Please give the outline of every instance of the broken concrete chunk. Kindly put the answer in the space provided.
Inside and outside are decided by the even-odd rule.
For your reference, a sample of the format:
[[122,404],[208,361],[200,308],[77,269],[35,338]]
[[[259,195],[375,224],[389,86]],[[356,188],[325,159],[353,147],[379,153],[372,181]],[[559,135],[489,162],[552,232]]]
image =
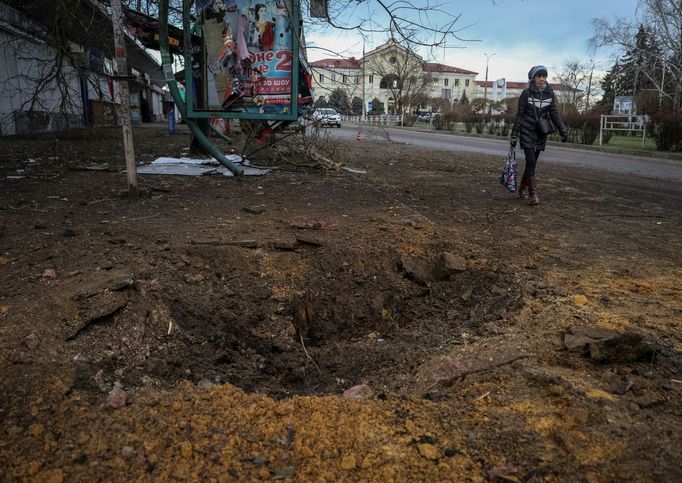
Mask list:
[[413,258],[406,254],[402,254],[400,258],[399,267],[405,274],[406,278],[422,286],[428,286],[434,279],[432,272],[426,265],[426,263],[418,259]]
[[438,280],[445,280],[454,274],[466,271],[467,267],[466,260],[459,255],[449,252],[443,252],[438,258],[436,262],[435,273]]
[[590,357],[594,360],[601,363],[624,362],[632,362],[651,359],[654,353],[653,347],[643,341],[643,336],[636,332],[632,331],[628,331],[621,334],[608,338],[592,342],[589,345]]
[[314,246],[323,246],[324,244],[321,240],[314,236],[310,235],[302,234],[300,234],[296,236],[297,243],[298,242],[302,244]]
[[274,243],[274,248],[278,250],[287,251],[293,251],[297,249],[298,247],[296,240],[288,240],[284,241],[278,241]]
[[569,351],[589,353],[589,344],[594,341],[609,338],[618,335],[616,331],[608,329],[573,327],[571,331],[564,336],[564,344]]

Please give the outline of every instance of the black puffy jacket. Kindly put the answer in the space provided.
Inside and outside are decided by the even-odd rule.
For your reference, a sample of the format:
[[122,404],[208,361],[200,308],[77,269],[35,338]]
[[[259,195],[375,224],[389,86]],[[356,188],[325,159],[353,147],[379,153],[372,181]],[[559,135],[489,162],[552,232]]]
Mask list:
[[563,138],[566,134],[566,129],[559,115],[556,103],[555,95],[552,88],[548,83],[542,91],[538,89],[534,82],[531,81],[528,88],[523,91],[519,98],[517,115],[512,130],[511,136],[512,140],[519,139],[521,147],[525,149],[531,148],[537,151],[543,151],[545,148],[547,136],[538,133],[535,127],[537,119],[542,116],[546,118],[548,116]]

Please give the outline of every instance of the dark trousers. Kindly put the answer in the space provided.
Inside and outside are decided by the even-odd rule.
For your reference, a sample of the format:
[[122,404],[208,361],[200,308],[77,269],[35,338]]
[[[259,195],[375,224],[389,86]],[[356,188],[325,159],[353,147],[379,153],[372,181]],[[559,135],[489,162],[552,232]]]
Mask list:
[[525,167],[522,179],[526,180],[532,176],[535,176],[535,170],[538,159],[541,151],[535,150],[531,148],[524,148],[525,158]]

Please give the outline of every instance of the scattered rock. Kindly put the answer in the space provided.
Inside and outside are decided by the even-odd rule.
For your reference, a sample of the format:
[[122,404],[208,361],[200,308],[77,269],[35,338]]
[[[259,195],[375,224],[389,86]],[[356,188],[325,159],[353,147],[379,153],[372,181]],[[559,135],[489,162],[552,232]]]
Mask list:
[[345,390],[343,393],[343,399],[365,399],[373,397],[373,392],[368,385],[363,384],[361,385],[357,385]]
[[421,261],[406,254],[402,254],[400,258],[399,267],[404,272],[406,277],[416,283],[423,286],[428,286],[431,281],[433,281],[433,275],[424,262]]
[[627,331],[623,333],[609,338],[596,341],[589,344],[590,357],[594,360],[602,363],[625,362],[631,362],[651,359],[654,353],[653,347],[643,341],[643,336],[633,331]]
[[55,269],[51,268],[46,268],[43,272],[41,276],[42,279],[53,279],[57,277],[57,275]]
[[294,477],[295,471],[295,467],[293,466],[288,466],[276,472],[274,476],[271,478],[274,480],[291,479]]
[[192,240],[189,242],[193,245],[208,246],[233,246],[243,248],[256,248],[259,246],[257,241],[253,240],[234,240],[230,241],[214,240]]
[[290,226],[293,228],[302,229],[325,230],[337,230],[339,225],[334,221],[325,221],[313,220],[298,219],[290,221]]
[[185,274],[185,281],[188,283],[199,283],[205,280],[205,279],[204,275],[200,274],[193,275],[189,274]]
[[500,348],[494,348],[492,349],[485,349],[472,354],[467,354],[457,355],[450,358],[442,365],[436,368],[428,378],[434,382],[441,385],[450,385],[456,380],[465,376],[471,373],[479,372],[514,362],[518,359],[525,357],[520,353],[513,350],[504,350]]
[[288,251],[293,251],[297,249],[297,244],[296,240],[289,240],[285,241],[278,241],[274,243],[274,248],[279,250]]
[[64,230],[63,235],[65,237],[72,237],[76,236],[76,232],[72,229],[70,228],[68,228]]
[[210,381],[207,379],[202,379],[197,383],[197,387],[203,389],[207,389],[215,386],[214,385],[211,381]]
[[243,210],[244,212],[257,215],[265,213],[266,209],[264,207],[260,206],[252,206],[250,207],[244,207]]
[[297,242],[308,245],[317,246],[323,246],[324,244],[323,242],[316,237],[310,235],[300,234],[296,236],[296,238]]
[[417,446],[418,451],[421,456],[430,460],[437,460],[440,456],[438,449],[432,444],[422,443]]
[[605,390],[613,394],[619,395],[623,395],[627,393],[633,386],[633,382],[624,379],[618,375],[608,370],[602,377],[602,384]]
[[25,343],[29,350],[35,350],[38,346],[39,341],[37,335],[34,333],[30,333],[24,340]]
[[264,465],[268,463],[268,461],[267,457],[260,455],[253,458],[253,463],[259,465]]
[[356,459],[355,455],[351,454],[350,455],[346,455],[342,458],[341,463],[341,469],[348,471],[355,469],[357,465]]
[[570,298],[572,302],[576,305],[580,307],[584,307],[590,304],[587,298],[583,295],[577,294],[578,295],[574,295]]
[[643,391],[643,393],[635,399],[635,402],[640,408],[645,409],[654,407],[662,404],[666,401],[664,397],[658,393],[653,391],[647,390],[648,391]]
[[608,329],[573,327],[571,331],[564,336],[564,345],[569,351],[580,352],[587,354],[589,353],[589,344],[592,342],[612,337],[618,335],[616,331]]
[[133,458],[136,454],[136,453],[133,447],[129,446],[124,446],[121,451],[121,455],[124,459],[129,460]]
[[508,466],[503,467],[497,467],[487,471],[487,476],[490,481],[520,481],[514,475],[518,474],[519,470],[516,468]]
[[447,280],[451,275],[466,271],[467,267],[466,260],[460,256],[456,254],[448,252],[443,252],[438,258],[436,262],[435,272],[437,280]]
[[116,382],[113,388],[109,393],[107,400],[107,404],[114,409],[118,409],[125,406],[127,399],[127,393],[123,389],[120,383]]

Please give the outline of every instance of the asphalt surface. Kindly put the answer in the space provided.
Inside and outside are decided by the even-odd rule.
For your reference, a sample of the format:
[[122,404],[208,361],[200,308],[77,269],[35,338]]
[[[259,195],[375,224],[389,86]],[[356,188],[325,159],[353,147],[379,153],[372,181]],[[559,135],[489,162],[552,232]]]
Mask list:
[[[341,128],[329,128],[330,135],[342,139],[356,139],[359,131],[361,140],[380,139],[386,140],[388,136],[392,141],[431,149],[489,154],[504,157],[509,149],[508,139],[495,139],[446,134],[435,132],[413,131],[405,129],[346,124]],[[541,161],[583,166],[606,171],[624,173],[653,178],[682,181],[682,161],[585,150],[552,143],[540,157]],[[523,159],[523,152],[517,148],[517,159]]]

